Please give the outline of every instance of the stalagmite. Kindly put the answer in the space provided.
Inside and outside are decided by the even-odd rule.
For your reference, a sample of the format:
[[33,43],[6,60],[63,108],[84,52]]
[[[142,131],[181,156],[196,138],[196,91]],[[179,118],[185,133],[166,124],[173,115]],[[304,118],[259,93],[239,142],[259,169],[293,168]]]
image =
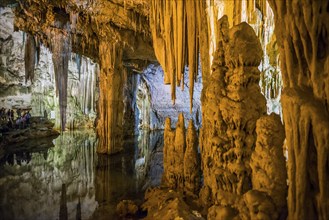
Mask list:
[[184,154],[186,146],[185,139],[184,117],[182,113],[181,113],[177,122],[175,131],[172,131],[171,126],[171,122],[170,118],[167,118],[165,123],[164,144],[164,183],[171,188],[176,189],[183,190],[184,186]]
[[211,82],[204,88],[203,105],[202,111],[203,119],[203,125],[200,140],[200,147],[203,164],[204,186],[210,188],[212,200],[215,204],[237,206],[236,201],[242,195],[251,189],[251,169],[249,165],[250,156],[255,146],[256,134],[255,129],[257,119],[266,113],[265,98],[261,95],[258,83],[260,73],[257,67],[261,61],[262,53],[260,44],[252,28],[247,23],[242,23],[229,29],[228,19],[225,15],[219,22],[219,34],[220,34],[212,68]]
[[119,43],[111,43],[104,41],[100,41],[99,45],[100,67],[100,78],[99,82],[100,94],[98,105],[99,116],[97,124],[97,132],[99,139],[99,145],[96,152],[112,154],[122,150],[122,135],[123,113],[123,100],[122,96],[123,92],[122,65],[122,51]]
[[199,191],[200,187],[201,180],[200,171],[200,162],[198,158],[198,142],[197,135],[194,124],[193,125],[193,120],[190,120],[186,134],[186,150],[184,156],[184,191],[190,194],[192,194],[197,195]]
[[256,129],[257,137],[255,151],[252,153],[250,165],[252,169],[252,185],[254,189],[267,193],[273,200],[279,213],[286,211],[283,209],[286,205],[287,189],[286,179],[287,181],[287,176],[285,159],[283,155],[283,143],[285,138],[284,129],[279,116],[272,113],[271,115],[263,116],[257,120]]
[[189,125],[186,132],[184,122],[184,117],[182,113],[180,113],[178,119],[175,131],[171,127],[171,119],[166,117],[164,136],[164,161],[163,159],[164,166],[163,183],[173,189],[183,192],[185,192],[190,195],[197,195],[199,191],[201,182],[200,169],[200,161],[198,155],[198,149],[197,134],[192,120],[190,120]]
[[36,44],[33,35],[29,34],[31,33],[26,33],[27,37],[25,43],[25,52],[24,56],[25,66],[25,82],[27,82],[29,80],[33,81],[34,77],[34,71],[36,60],[35,61],[36,55]]
[[174,150],[175,132],[172,130],[171,125],[171,120],[170,118],[166,118],[165,123],[164,135],[163,160],[164,167],[163,182],[171,188],[176,188],[177,184],[176,177],[175,179],[175,174],[176,170],[174,156],[173,158]]
[[175,164],[176,169],[175,172],[177,184],[177,188],[179,189],[183,189],[184,187],[184,155],[186,147],[185,128],[184,117],[182,113],[180,113],[178,117],[178,121],[176,125],[175,133],[174,148],[173,156]]
[[329,76],[329,46],[329,1],[276,1],[270,0],[269,2],[274,12],[276,35],[280,50],[281,66],[283,82],[282,105],[288,151],[288,179],[289,183],[288,198],[288,219],[329,219],[329,147]]

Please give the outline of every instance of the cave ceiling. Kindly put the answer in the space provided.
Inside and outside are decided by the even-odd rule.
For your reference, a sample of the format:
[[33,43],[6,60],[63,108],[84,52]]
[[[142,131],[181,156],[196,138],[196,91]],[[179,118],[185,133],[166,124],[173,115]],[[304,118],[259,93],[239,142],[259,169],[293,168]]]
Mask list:
[[104,40],[109,43],[119,42],[123,49],[123,60],[124,64],[137,68],[147,63],[156,61],[155,55],[152,45],[152,39],[148,19],[149,4],[147,0],[89,0],[85,1],[73,0],[62,0],[58,1],[44,0],[30,0],[26,1],[4,1],[1,6],[10,4],[15,7],[15,29],[30,33],[45,46],[50,47],[49,31],[57,31],[71,35],[72,43],[72,51],[87,56],[98,62],[98,51],[99,41]]

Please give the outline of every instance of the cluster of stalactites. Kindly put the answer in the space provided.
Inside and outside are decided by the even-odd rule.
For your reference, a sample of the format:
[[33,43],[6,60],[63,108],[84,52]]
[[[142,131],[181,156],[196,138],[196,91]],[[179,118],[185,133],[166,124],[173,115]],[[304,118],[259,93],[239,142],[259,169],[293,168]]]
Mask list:
[[170,1],[160,0],[152,0],[151,3],[150,24],[152,32],[153,44],[156,56],[164,70],[165,76],[164,78],[165,84],[171,84],[171,90],[173,103],[175,103],[176,95],[176,86],[181,86],[184,90],[184,76],[183,78],[185,64],[189,66],[189,79],[190,107],[192,111],[192,107],[194,82],[196,80],[198,71],[199,47],[199,42],[198,38],[200,26],[200,14],[201,1],[188,1],[174,0]]
[[69,33],[65,31],[58,29],[53,28],[49,31],[48,35],[48,39],[50,39],[50,43],[52,54],[52,60],[53,60],[55,76],[56,94],[59,98],[60,113],[61,121],[61,128],[62,132],[65,128],[66,120],[67,96],[67,91],[68,69],[68,63],[70,59],[71,53],[71,38]]

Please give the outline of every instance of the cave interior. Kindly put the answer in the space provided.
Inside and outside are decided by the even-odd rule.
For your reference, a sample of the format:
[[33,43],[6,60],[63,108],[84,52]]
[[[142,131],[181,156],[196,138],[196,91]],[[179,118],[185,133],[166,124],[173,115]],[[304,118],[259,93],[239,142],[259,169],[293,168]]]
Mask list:
[[[1,109],[0,180],[1,198],[0,215],[3,219],[74,219],[215,219],[290,219],[329,219],[329,0],[323,0],[58,0],[1,0],[0,5],[0,108],[31,111],[31,123],[5,131],[7,120]],[[41,168],[43,173],[54,172],[52,167],[65,166],[67,170],[83,166],[85,173],[79,178],[80,184],[72,185],[58,172],[53,187],[58,196],[46,203],[51,207],[55,199],[59,206],[55,214],[50,216],[51,210],[32,211],[39,206],[26,205],[21,216],[14,211],[17,204],[6,191],[16,184],[23,195],[29,186],[22,184],[25,166],[35,175]],[[60,136],[52,143],[53,150],[43,152],[48,168],[40,167],[42,157],[30,156],[28,165],[15,162],[13,167],[8,168],[9,143],[15,143],[18,150],[27,147],[34,152],[46,144],[40,139],[52,135]],[[123,183],[132,175],[136,175],[145,182],[137,201],[114,195],[117,189],[110,186],[133,188],[140,183]],[[122,159],[134,162],[134,173],[130,170],[122,174],[110,165]],[[146,157],[138,158],[127,154],[142,154],[152,141],[154,147]],[[82,129],[91,130],[85,139],[78,131]],[[92,203],[86,196],[85,188],[95,197]],[[111,206],[102,205],[102,201],[109,200],[116,198]],[[127,149],[138,142],[138,152]],[[74,161],[82,155],[85,165]],[[29,206],[33,215],[24,215]],[[160,177],[156,181],[151,179],[152,174]],[[72,193],[76,196],[73,204]],[[67,157],[61,156],[62,150]]]

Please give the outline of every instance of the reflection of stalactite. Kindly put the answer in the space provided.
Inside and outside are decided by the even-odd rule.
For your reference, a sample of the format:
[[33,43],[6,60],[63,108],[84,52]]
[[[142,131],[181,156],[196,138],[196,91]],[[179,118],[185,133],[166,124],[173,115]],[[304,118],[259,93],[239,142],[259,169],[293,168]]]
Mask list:
[[61,198],[60,203],[60,208],[59,219],[62,220],[67,220],[68,218],[67,203],[66,186],[65,184],[62,184]]
[[25,52],[24,56],[25,64],[25,82],[27,82],[29,80],[33,81],[34,77],[34,73],[36,53],[37,52],[36,47],[36,45],[34,37],[29,33],[27,33],[27,38],[25,42]]
[[81,220],[81,206],[80,197],[77,205],[76,218],[76,220]]

